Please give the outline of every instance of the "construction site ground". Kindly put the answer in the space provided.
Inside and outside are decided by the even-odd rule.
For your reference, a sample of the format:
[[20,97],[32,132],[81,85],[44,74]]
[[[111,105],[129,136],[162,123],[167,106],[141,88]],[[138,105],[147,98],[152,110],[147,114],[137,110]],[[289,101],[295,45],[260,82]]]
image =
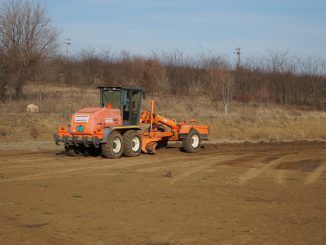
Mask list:
[[60,149],[18,150],[1,148],[0,155],[0,244],[151,244],[155,245],[172,244],[326,244],[326,143],[301,142],[303,143],[245,144],[209,144],[197,154],[182,153],[176,145],[158,151],[156,155],[142,155],[136,158],[106,159],[101,157],[65,156]]

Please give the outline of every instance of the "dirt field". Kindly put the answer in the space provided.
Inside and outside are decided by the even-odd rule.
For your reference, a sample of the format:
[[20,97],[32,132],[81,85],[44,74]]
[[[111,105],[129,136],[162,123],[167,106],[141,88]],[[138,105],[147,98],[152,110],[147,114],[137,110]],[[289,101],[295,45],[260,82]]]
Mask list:
[[159,151],[157,155],[142,155],[137,158],[124,158],[116,160],[88,157],[68,157],[53,150],[29,151],[0,151],[0,244],[177,244],[326,244],[326,143],[285,143],[278,144],[208,145],[198,154],[186,154],[173,147]]

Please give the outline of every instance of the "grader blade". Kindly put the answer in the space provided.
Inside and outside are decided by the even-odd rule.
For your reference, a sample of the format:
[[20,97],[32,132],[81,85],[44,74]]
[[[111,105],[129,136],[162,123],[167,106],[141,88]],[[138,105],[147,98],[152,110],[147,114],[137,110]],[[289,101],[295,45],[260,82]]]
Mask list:
[[148,143],[146,146],[147,153],[151,154],[155,154],[156,152],[156,148],[158,143],[153,141],[153,142]]

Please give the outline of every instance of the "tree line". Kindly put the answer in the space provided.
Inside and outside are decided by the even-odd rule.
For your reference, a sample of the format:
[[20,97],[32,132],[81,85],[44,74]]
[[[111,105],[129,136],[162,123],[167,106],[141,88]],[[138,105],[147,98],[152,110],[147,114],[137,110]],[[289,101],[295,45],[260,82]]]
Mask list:
[[114,52],[110,50],[99,52],[91,49],[82,51],[73,55],[63,55],[58,52],[58,32],[52,25],[44,5],[26,0],[10,0],[2,3],[0,11],[0,98],[3,103],[9,98],[19,99],[24,98],[23,91],[24,85],[29,82],[52,84],[61,83],[71,85],[94,86],[101,85],[124,86],[142,86],[151,94],[163,94],[169,96],[208,96],[213,100],[222,101],[225,107],[225,112],[228,113],[228,104],[232,101],[237,101],[243,103],[273,103],[285,105],[304,106],[325,110],[326,106],[326,64],[324,60],[317,56],[300,57],[281,51],[271,51],[264,57],[252,57],[242,60],[240,65],[234,65],[229,57],[213,54],[203,53],[195,55],[186,55],[179,51],[167,52],[154,52],[150,55],[132,55],[126,51]]

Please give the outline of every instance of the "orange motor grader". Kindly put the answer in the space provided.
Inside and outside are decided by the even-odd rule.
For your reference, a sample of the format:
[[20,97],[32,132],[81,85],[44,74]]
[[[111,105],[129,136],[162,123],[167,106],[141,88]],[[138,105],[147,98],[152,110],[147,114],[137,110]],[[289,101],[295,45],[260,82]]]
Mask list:
[[[182,141],[183,149],[186,152],[192,153],[196,152],[200,149],[202,140],[208,140],[208,126],[204,125],[198,125],[195,121],[178,123],[174,120],[168,119],[154,112],[154,101],[151,102],[151,107],[150,111],[141,111],[141,102],[144,97],[144,89],[140,88],[104,87],[99,87],[100,91],[100,107],[86,108],[80,110],[73,114],[70,125],[60,127],[57,134],[54,135],[56,145],[63,143],[67,152],[79,154],[102,155],[107,158],[118,158],[124,155],[128,157],[133,157],[138,156],[141,152],[154,154],[157,148],[167,146],[168,141]],[[147,126],[144,131],[141,126]]]

